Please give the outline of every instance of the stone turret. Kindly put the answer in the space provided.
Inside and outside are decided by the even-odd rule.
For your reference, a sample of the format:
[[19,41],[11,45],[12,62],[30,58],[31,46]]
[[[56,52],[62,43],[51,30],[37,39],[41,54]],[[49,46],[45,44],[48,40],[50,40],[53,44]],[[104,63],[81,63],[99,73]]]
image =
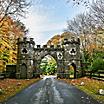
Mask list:
[[34,43],[33,38],[27,39],[29,38],[25,37],[21,39],[19,38],[18,37],[17,45],[18,45],[17,60],[16,75],[17,78],[23,78],[21,79],[32,78],[33,76],[33,59],[34,49],[35,41]]
[[70,70],[68,69],[71,64],[74,68],[75,69],[74,73],[75,71],[74,78],[78,77],[76,75],[76,71],[80,66],[80,42],[79,38],[77,39],[76,37],[76,40],[73,36],[70,40],[66,39],[64,39],[63,46],[64,46],[64,50],[65,50],[64,54],[65,58],[64,56],[65,61],[64,59],[64,64],[66,68],[65,70]]

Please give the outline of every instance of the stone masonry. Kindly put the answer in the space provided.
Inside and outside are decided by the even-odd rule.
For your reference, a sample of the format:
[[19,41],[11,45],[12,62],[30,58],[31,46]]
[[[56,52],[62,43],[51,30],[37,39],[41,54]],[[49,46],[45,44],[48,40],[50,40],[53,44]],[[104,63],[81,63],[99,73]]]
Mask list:
[[74,76],[76,79],[77,75],[76,77],[77,73],[76,75],[77,70],[80,66],[80,42],[79,38],[77,39],[71,38],[73,39],[67,40],[69,39],[64,39],[64,40],[61,45],[57,45],[57,47],[56,47],[53,45],[50,46],[44,45],[42,47],[39,45],[35,45],[35,41],[34,43],[33,38],[27,39],[29,38],[23,37],[25,38],[19,38],[17,43],[18,47],[17,58],[16,77],[19,78],[23,79],[32,78],[33,76],[38,74],[39,76],[41,73],[40,65],[42,58],[43,58],[47,55],[50,55],[56,60],[57,64],[57,73],[60,77],[64,72],[64,74],[67,73],[69,66],[71,65],[73,66],[75,70]]

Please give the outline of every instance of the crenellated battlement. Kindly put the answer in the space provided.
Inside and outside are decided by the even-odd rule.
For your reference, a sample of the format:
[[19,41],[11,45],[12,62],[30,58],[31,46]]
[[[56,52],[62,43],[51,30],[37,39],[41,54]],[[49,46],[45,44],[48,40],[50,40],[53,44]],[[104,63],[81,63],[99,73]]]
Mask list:
[[51,46],[46,45],[40,46],[42,45],[37,45],[36,44],[35,49],[58,49],[62,48],[62,45],[56,45],[58,46],[54,45],[49,45]]
[[21,38],[18,38],[17,40],[17,44],[26,43],[24,44],[29,43],[35,45],[34,38],[30,38],[25,37]]
[[63,45],[68,44],[80,44],[80,39],[78,38],[74,39],[76,38],[73,38],[69,39],[64,39],[63,44]]

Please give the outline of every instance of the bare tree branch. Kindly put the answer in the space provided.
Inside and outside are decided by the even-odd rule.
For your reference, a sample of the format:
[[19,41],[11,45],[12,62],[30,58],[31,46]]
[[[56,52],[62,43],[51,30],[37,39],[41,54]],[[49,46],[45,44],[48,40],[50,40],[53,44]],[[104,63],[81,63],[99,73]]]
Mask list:
[[5,18],[8,16],[15,18],[19,16],[23,16],[24,17],[27,10],[30,5],[30,1],[28,4],[26,1],[27,0],[0,0],[0,22],[2,22],[2,24],[0,26],[1,28],[3,24],[3,21],[5,21]]
[[96,19],[97,17],[97,21],[100,22],[101,25],[103,23],[104,25],[104,0],[95,0],[97,1],[92,3],[90,11],[93,13],[93,17]]

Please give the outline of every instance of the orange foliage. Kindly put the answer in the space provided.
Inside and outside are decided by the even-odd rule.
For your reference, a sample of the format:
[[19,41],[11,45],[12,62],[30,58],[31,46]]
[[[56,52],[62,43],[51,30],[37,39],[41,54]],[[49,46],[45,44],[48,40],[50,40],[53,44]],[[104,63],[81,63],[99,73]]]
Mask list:
[[72,39],[70,38],[74,36],[75,38],[75,34],[70,32],[64,32],[60,35],[56,35],[50,39],[47,43],[47,45],[57,45],[61,43],[65,38],[70,39]]
[[50,39],[47,43],[47,45],[58,45],[60,42],[61,36],[60,35],[56,35]]

